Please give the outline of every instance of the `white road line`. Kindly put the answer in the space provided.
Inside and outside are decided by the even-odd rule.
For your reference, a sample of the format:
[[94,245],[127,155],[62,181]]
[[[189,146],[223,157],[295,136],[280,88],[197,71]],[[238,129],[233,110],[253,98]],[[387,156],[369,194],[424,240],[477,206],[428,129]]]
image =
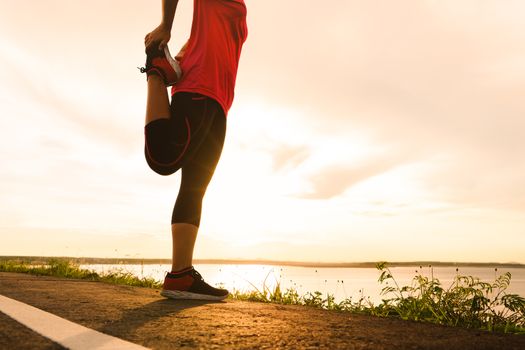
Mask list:
[[139,345],[111,336],[107,335],[72,322],[34,307],[12,299],[0,295],[0,311],[22,324],[45,337],[67,348],[74,350],[82,350],[95,349],[99,350],[112,349],[131,350],[148,349]]

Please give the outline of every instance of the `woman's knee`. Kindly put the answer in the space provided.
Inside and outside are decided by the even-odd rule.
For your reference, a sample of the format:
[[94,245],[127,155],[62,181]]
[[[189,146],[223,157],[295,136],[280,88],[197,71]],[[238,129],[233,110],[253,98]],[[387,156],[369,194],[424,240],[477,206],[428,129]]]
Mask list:
[[172,126],[169,119],[160,119],[146,124],[145,131],[145,146],[144,151],[146,160],[150,168],[157,173],[161,175],[170,175],[174,173],[182,167],[183,159],[187,149],[187,145],[174,142],[171,130]]
[[180,164],[176,164],[172,166],[167,166],[156,163],[155,161],[146,154],[146,159],[147,163],[151,170],[160,175],[165,176],[171,175],[178,171],[181,167],[181,165]]

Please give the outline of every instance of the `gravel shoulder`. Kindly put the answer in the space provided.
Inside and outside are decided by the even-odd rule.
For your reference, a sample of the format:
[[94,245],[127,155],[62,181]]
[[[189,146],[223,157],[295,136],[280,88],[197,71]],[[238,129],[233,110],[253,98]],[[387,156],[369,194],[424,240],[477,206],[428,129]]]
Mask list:
[[[228,300],[223,302],[179,301],[163,299],[156,290],[50,277],[42,277],[12,273],[0,273],[0,294],[31,305],[87,327],[154,349],[192,348],[205,349],[231,348],[240,349],[268,348],[359,349],[525,349],[525,336],[499,334],[407,321],[391,318],[380,318],[299,306],[269,304]],[[61,348],[23,326],[0,313],[0,348]],[[30,346],[34,340],[36,346]]]

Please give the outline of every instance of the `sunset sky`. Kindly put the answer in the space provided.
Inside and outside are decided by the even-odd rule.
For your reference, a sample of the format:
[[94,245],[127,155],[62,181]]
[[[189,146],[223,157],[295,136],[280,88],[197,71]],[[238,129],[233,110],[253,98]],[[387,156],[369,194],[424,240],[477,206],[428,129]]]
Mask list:
[[[422,260],[500,262],[525,262],[525,2],[520,0],[443,0],[353,1],[247,0],[249,35],[241,58],[234,104],[229,114],[226,141],[219,167],[205,197],[201,227],[195,252],[195,258],[255,258],[306,261],[397,261]],[[0,0],[0,255],[30,255],[163,258],[171,257],[170,218],[181,175],[162,177],[149,170],[143,156],[146,81],[136,68],[144,65],[143,37],[160,23],[161,1]],[[176,52],[190,33],[193,0],[180,0],[169,48]]]

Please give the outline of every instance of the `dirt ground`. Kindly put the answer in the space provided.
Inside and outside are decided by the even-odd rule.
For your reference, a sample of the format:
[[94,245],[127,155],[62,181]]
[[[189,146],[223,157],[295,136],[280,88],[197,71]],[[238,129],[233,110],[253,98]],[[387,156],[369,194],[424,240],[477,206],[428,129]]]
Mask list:
[[[201,349],[378,349],[525,349],[525,336],[499,334],[406,321],[390,318],[379,318],[298,306],[281,305],[234,301],[217,302],[179,301],[163,299],[156,290],[83,281],[9,273],[0,273],[0,294],[18,300],[90,328],[154,349],[196,348]],[[60,349],[60,347],[43,338],[0,313],[0,348]]]

